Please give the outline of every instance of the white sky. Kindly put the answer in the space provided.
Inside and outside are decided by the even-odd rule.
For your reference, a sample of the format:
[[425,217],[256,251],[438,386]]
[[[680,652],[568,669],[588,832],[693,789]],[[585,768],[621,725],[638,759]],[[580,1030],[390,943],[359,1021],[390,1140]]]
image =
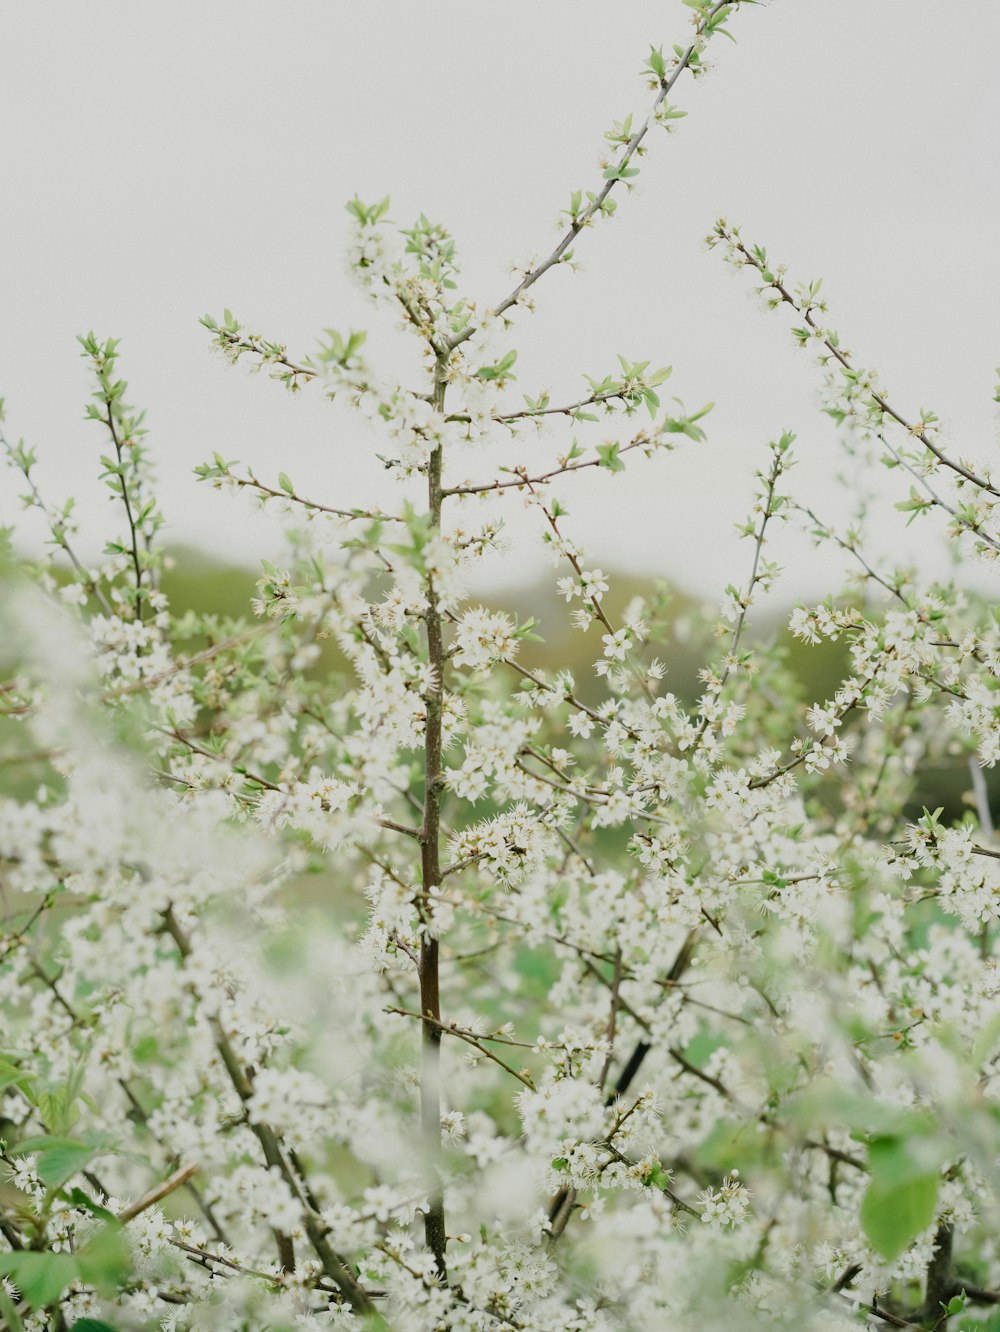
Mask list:
[[[210,355],[197,316],[226,307],[304,355],[325,326],[368,327],[375,366],[402,364],[401,337],[357,292],[343,265],[347,197],[393,195],[393,216],[406,223],[421,210],[449,225],[459,244],[467,290],[488,305],[510,289],[509,264],[552,248],[555,216],[574,187],[597,188],[601,135],[613,120],[649,105],[639,72],[649,45],[686,40],[688,13],[677,0],[510,0],[498,6],[467,0],[370,0],[363,5],[305,0],[176,0],[168,5],[0,0],[0,182],[0,392],[7,400],[8,433],[38,446],[40,483],[54,501],[75,494],[95,552],[112,517],[96,477],[101,430],[81,417],[89,386],[74,334],[119,335],[132,401],[147,407],[171,538],[248,561],[279,547],[278,525],[194,481],[191,469],[214,450],[250,463],[265,478],[287,470],[302,491],[330,503],[392,502],[392,484],[372,457],[380,442],[353,416],[309,393],[293,401],[265,378],[251,379]],[[739,44],[713,43],[714,73],[696,84],[685,76],[673,99],[691,113],[671,139],[656,133],[637,188],[612,222],[583,237],[582,272],[552,272],[536,287],[538,314],[520,321],[519,387],[569,400],[583,384],[578,374],[610,371],[617,352],[675,366],[670,388],[691,407],[715,399],[708,441],[617,476],[571,477],[558,491],[573,515],[568,529],[603,567],[644,569],[714,596],[727,581],[743,580],[749,554],[732,538],[769,438],[787,426],[799,434],[796,494],[835,517],[847,511],[831,480],[839,465],[834,428],[818,411],[814,368],[792,345],[785,316],[760,314],[741,281],[700,243],[721,213],[802,278],[823,275],[835,325],[863,363],[876,366],[904,412],[931,406],[945,419],[954,451],[985,459],[996,451],[993,388],[1000,350],[997,255],[1000,5],[982,0],[957,8],[943,0],[779,0],[734,19]],[[832,564],[784,537],[771,554],[789,566],[785,595],[824,594]],[[539,542],[521,538],[495,577],[547,568]],[[0,520],[15,516],[17,486],[4,476]],[[923,550],[945,565],[922,525]]]

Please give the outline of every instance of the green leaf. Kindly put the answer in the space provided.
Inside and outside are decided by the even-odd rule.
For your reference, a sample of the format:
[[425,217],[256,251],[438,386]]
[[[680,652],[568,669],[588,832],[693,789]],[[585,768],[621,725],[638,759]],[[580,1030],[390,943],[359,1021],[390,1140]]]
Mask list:
[[40,1309],[55,1302],[77,1275],[76,1264],[72,1255],[65,1253],[20,1251],[0,1253],[0,1272],[9,1276],[27,1303],[34,1309]]
[[81,1172],[95,1154],[96,1148],[87,1144],[66,1142],[44,1152],[38,1157],[37,1170],[40,1178],[49,1188],[59,1188],[72,1177]]
[[654,74],[661,80],[665,77],[666,68],[662,48],[655,48],[651,47],[649,57],[647,63],[647,69]]
[[922,1232],[932,1224],[935,1214],[939,1181],[940,1148],[929,1138],[888,1137],[875,1139],[868,1150],[872,1179],[861,1205],[860,1220],[866,1235],[878,1253],[890,1263]]
[[116,1219],[115,1214],[98,1204],[80,1188],[74,1187],[68,1194],[69,1199],[73,1204],[110,1223],[114,1223]]
[[[0,1252],[0,1273],[8,1275],[32,1309],[43,1308],[54,1303],[71,1282],[78,1278],[89,1284],[111,1293],[129,1271],[128,1252],[121,1226],[116,1223],[102,1228],[75,1254],[31,1251]],[[75,1329],[90,1326],[107,1330],[107,1325],[93,1320],[84,1320],[73,1325]]]
[[662,1190],[669,1187],[671,1178],[670,1173],[660,1165],[655,1165],[647,1180],[648,1185],[656,1187]]
[[512,350],[492,365],[480,367],[476,373],[479,378],[486,381],[496,381],[502,385],[507,379],[512,380],[516,377],[510,372],[517,359],[517,350]]
[[290,495],[294,495],[294,487],[288,475],[284,472],[280,472],[278,476],[278,483],[281,489]]
[[613,472],[621,472],[625,471],[625,465],[619,458],[620,445],[616,442],[603,445],[598,445],[596,450],[599,457],[599,465]]
[[33,1079],[33,1075],[25,1072],[15,1063],[5,1056],[0,1056],[0,1091],[10,1086],[22,1086]]
[[860,1220],[865,1233],[875,1249],[885,1259],[891,1262],[901,1254],[915,1238],[931,1224],[935,1213],[938,1183],[937,1173],[921,1176],[891,1188],[883,1188],[873,1182],[867,1190],[860,1209]]
[[24,1140],[16,1145],[15,1152],[20,1153],[38,1153],[37,1172],[42,1182],[51,1188],[59,1188],[73,1176],[81,1171],[97,1152],[97,1145],[84,1143],[73,1139],[42,1136]]
[[123,1234],[123,1228],[117,1221],[112,1224],[105,1225],[92,1236],[87,1241],[76,1253],[76,1263],[80,1278],[102,1291],[112,1293],[129,1272],[130,1264],[128,1247]]
[[514,635],[517,639],[527,641],[542,642],[546,641],[541,636],[533,631],[538,623],[536,619],[532,616],[516,628]]
[[89,1318],[76,1321],[69,1330],[69,1332],[119,1332],[114,1327],[100,1320]]

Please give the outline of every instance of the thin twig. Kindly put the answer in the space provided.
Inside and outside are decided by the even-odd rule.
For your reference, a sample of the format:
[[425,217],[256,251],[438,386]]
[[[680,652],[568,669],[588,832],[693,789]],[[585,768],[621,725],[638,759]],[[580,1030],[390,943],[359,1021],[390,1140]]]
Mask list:
[[118,1220],[123,1223],[127,1223],[146,1210],[161,1201],[186,1183],[200,1168],[194,1163],[183,1167],[174,1172],[168,1179],[118,1214]]
[[[526,273],[513,291],[490,311],[493,318],[499,317],[520,300],[521,296],[550,269],[561,261],[583,228],[602,210],[606,200],[621,177],[619,173],[614,178],[608,179],[586,207],[573,217],[567,230],[548,257]],[[657,93],[651,108],[645,119],[628,141],[616,165],[620,172],[626,168],[644,140],[660,107],[667,99],[678,79],[691,62],[696,46],[708,22],[729,4],[732,0],[720,0],[699,23],[696,38],[680,55],[677,64],[670,74],[659,81]],[[471,325],[452,336],[447,349],[452,351],[476,331],[476,325]]]
[[440,1033],[452,1035],[476,1048],[482,1055],[498,1065],[532,1091],[535,1091],[535,1084],[526,1072],[517,1070],[486,1047],[482,1042],[493,1038],[468,1031],[453,1024],[416,1012],[399,1007],[389,1007],[385,1011],[391,1013],[414,1018],[427,1024],[431,1023]]

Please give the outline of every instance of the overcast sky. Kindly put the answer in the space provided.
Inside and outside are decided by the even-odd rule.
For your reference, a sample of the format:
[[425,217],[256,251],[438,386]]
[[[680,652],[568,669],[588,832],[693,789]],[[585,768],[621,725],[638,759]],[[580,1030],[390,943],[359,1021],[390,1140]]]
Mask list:
[[[243,559],[278,548],[278,526],[195,482],[191,470],[214,450],[250,463],[262,477],[288,471],[302,490],[334,504],[392,500],[391,484],[372,456],[380,441],[348,413],[308,392],[297,399],[210,356],[198,315],[226,307],[304,355],[325,326],[368,327],[375,366],[401,366],[400,336],[355,288],[343,265],[348,197],[392,195],[394,217],[409,222],[420,210],[448,225],[458,241],[467,291],[489,304],[508,291],[510,264],[552,248],[555,216],[573,188],[597,188],[602,131],[650,99],[638,74],[649,46],[686,41],[689,13],[678,0],[423,0],[374,0],[352,5],[314,0],[175,0],[169,5],[0,0],[0,182],[0,392],[7,400],[8,433],[38,446],[42,487],[55,501],[74,493],[94,551],[111,515],[96,476],[101,431],[81,418],[89,386],[74,334],[119,335],[132,400],[147,408],[171,539]],[[759,313],[747,286],[700,244],[717,216],[726,215],[799,277],[823,276],[834,324],[863,363],[876,366],[904,412],[929,405],[944,418],[954,450],[985,459],[995,452],[994,367],[1000,363],[997,239],[1000,5],[981,0],[957,8],[944,0],[774,0],[733,20],[738,45],[716,40],[710,76],[679,83],[674,100],[690,113],[675,136],[655,135],[636,191],[580,243],[581,272],[554,271],[537,288],[538,314],[519,322],[519,386],[571,398],[584,372],[605,374],[621,353],[675,366],[670,388],[692,407],[714,399],[708,440],[615,477],[572,477],[559,493],[573,514],[569,530],[601,565],[655,571],[710,596],[744,576],[749,553],[732,538],[769,438],[787,426],[799,434],[796,493],[833,517],[847,512],[832,479],[840,465],[833,426],[818,412],[815,370],[792,345],[785,317]],[[824,594],[832,566],[793,540],[771,552],[788,563],[787,595]],[[546,568],[540,544],[521,538],[499,576]],[[7,474],[0,497],[0,520],[12,520],[17,489]],[[921,530],[925,559],[946,560],[928,540],[935,520]]]

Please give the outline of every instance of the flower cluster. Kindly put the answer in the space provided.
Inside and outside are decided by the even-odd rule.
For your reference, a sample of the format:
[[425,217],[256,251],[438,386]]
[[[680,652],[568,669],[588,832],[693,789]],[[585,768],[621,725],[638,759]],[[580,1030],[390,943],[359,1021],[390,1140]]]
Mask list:
[[[232,498],[247,497],[290,524],[287,558],[263,566],[249,621],[172,606],[143,417],[125,404],[116,341],[80,340],[96,386],[89,414],[107,440],[101,467],[122,524],[95,568],[80,558],[71,507],[42,496],[29,447],[0,442],[52,540],[52,559],[12,570],[0,606],[0,996],[8,1020],[0,1064],[0,1319],[30,1332],[101,1326],[181,1332],[385,1327],[407,1332],[622,1332],[633,1327],[813,1329],[944,1324],[965,1307],[997,1303],[1000,1067],[1000,868],[993,813],[1000,742],[1000,631],[987,599],[880,562],[863,525],[840,533],[789,489],[793,436],[785,431],[764,449],[742,534],[747,556],[716,609],[677,608],[664,588],[628,600],[576,542],[557,494],[584,468],[608,486],[626,466],[653,466],[678,437],[702,441],[704,414],[660,403],[669,370],[627,358],[560,406],[543,390],[517,401],[512,327],[547,271],[563,262],[637,175],[649,128],[681,118],[669,96],[743,4],[690,0],[690,43],[649,53],[650,108],[608,130],[598,189],[573,193],[559,245],[487,309],[462,293],[455,240],[427,216],[397,227],[388,201],[351,203],[351,268],[422,352],[420,383],[385,382],[362,360],[363,333],[335,334],[306,359],[225,316],[203,321],[228,360],[263,367],[290,390],[335,394],[372,421],[399,500],[388,508],[338,508],[303,494],[283,471],[271,484],[217,454],[197,474]],[[937,521],[959,549],[1000,550],[992,471],[950,452],[933,412],[903,413],[833,331],[818,283],[799,285],[723,222],[711,242],[755,282],[764,308],[795,310],[797,340],[818,355],[826,403],[852,449],[872,441],[915,485],[882,519]],[[548,546],[579,659],[554,661],[528,618],[468,600],[477,561],[500,543],[505,495],[518,495]],[[768,628],[758,608],[774,591],[790,519],[845,560],[844,588]]]

